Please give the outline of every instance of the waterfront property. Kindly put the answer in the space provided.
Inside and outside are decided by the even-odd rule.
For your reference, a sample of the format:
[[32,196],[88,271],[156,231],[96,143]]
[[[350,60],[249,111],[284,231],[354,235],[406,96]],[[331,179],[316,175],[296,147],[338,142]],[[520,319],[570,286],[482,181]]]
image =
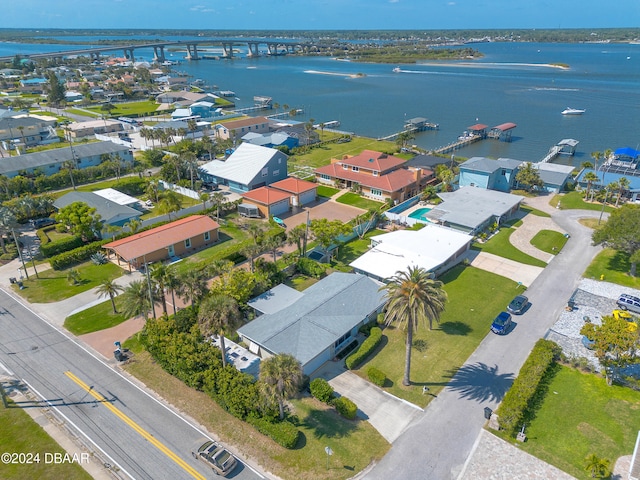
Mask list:
[[93,192],[72,191],[55,200],[54,205],[58,210],[76,202],[82,202],[86,204],[90,207],[96,209],[96,214],[100,215],[101,219],[104,223],[104,226],[122,226],[131,219],[138,219],[143,213],[129,206],[120,204],[114,201]]
[[315,172],[318,183],[333,185],[340,184],[341,187],[359,191],[365,196],[378,201],[392,200],[396,202],[401,202],[417,194],[429,183],[435,179],[432,171],[406,166],[403,159],[379,152],[369,150],[365,150],[358,155],[352,156],[345,155],[342,159],[331,158],[331,164],[318,168]]
[[281,146],[285,146],[291,149],[297,147],[299,144],[299,138],[291,136],[284,132],[278,132],[265,134],[261,134],[254,132],[249,132],[242,137],[242,141],[256,145],[273,148]]
[[460,165],[460,170],[459,185],[462,187],[468,186],[494,190],[505,192],[509,192],[516,184],[515,176],[522,162],[517,160],[507,159],[502,159],[494,160],[483,157],[473,157]]
[[532,163],[533,167],[538,170],[538,172],[543,183],[542,189],[548,192],[557,193],[564,191],[568,183],[572,182],[572,174],[574,170],[574,167],[565,165],[548,163]]
[[118,157],[123,163],[133,164],[133,155],[129,148],[109,141],[103,141],[94,143],[80,144],[69,147],[48,150],[4,158],[0,164],[0,174],[12,178],[23,172],[31,174],[41,173],[48,176],[60,171],[65,162],[72,162],[75,168],[85,168],[99,165],[107,154]]
[[384,303],[384,293],[379,291],[380,284],[367,276],[340,272],[335,272],[303,291],[299,298],[286,295],[263,296],[261,302],[261,310],[270,312],[262,315],[251,322],[239,328],[237,332],[252,352],[264,359],[280,353],[292,354],[302,365],[304,375],[309,375],[338,354],[353,341],[358,334],[359,327],[375,320]]
[[636,176],[627,174],[597,171],[590,169],[583,169],[576,181],[577,184],[586,189],[588,184],[584,177],[590,172],[598,175],[599,181],[595,182],[599,188],[603,188],[610,183],[619,181],[623,177],[629,181],[629,187],[623,192],[623,196],[634,202],[640,202],[640,175]]
[[217,138],[222,139],[238,139],[250,132],[263,134],[269,132],[269,120],[265,117],[251,117],[238,120],[234,120],[220,123],[214,126]]
[[233,191],[237,193],[243,193],[253,189],[268,185],[287,178],[287,155],[277,150],[250,144],[244,142],[225,161],[213,160],[200,167],[199,172],[200,177],[205,183],[217,185],[227,185]]
[[399,271],[405,271],[410,267],[420,267],[436,275],[451,268],[463,259],[465,253],[470,247],[473,237],[465,233],[445,227],[428,224],[423,228],[417,231],[411,230],[400,230],[371,237],[371,249],[350,264],[356,273],[360,273],[380,281],[384,281],[394,275]]
[[472,235],[478,234],[495,223],[499,225],[510,218],[517,212],[524,197],[507,193],[466,186],[452,192],[444,192],[437,195],[444,201],[424,215],[430,222],[450,227]]
[[121,260],[128,264],[130,269],[134,268],[138,269],[147,264],[183,256],[210,245],[218,240],[219,224],[209,217],[201,215],[193,215],[125,238],[108,243],[103,246],[109,253],[113,252],[116,256],[119,265]]

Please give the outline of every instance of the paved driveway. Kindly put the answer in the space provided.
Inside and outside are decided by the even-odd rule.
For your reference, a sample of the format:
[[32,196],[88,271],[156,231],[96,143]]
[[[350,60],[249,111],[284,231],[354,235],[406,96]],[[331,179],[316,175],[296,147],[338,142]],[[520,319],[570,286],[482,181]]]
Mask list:
[[329,220],[339,220],[343,222],[347,222],[359,215],[365,212],[365,210],[336,202],[327,198],[321,198],[314,202],[303,207],[300,211],[279,216],[284,220],[288,230],[298,225],[306,223],[308,214],[310,220],[326,218]]

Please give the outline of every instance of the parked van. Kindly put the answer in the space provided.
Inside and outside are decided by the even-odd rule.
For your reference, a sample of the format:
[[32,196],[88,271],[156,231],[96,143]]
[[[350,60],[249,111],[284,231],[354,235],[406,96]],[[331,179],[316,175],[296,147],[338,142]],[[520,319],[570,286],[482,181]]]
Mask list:
[[617,302],[618,307],[624,310],[629,310],[640,314],[640,298],[631,295],[625,294],[621,294]]

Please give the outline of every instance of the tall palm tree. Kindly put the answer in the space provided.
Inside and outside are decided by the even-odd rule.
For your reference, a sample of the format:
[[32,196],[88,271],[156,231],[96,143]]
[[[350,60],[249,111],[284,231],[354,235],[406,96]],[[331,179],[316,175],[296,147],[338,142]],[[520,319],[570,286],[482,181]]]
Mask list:
[[630,184],[629,180],[625,177],[620,177],[617,182],[619,188],[615,206],[618,207],[622,196],[626,190],[628,190]]
[[277,259],[277,253],[278,249],[282,247],[285,242],[283,238],[279,235],[274,235],[266,238],[262,243],[263,247],[268,251],[272,253],[273,259],[274,264]]
[[129,221],[124,224],[124,227],[127,227],[131,233],[135,234],[140,228],[142,221],[136,218],[131,218]]
[[157,293],[159,294],[160,300],[164,315],[167,316],[167,304],[165,291],[166,289],[166,282],[165,282],[167,274],[166,272],[167,268],[163,263],[157,263],[152,266],[150,270],[150,276],[153,283],[155,284]]
[[202,297],[206,294],[207,288],[206,278],[203,272],[195,269],[191,269],[179,275],[179,287],[176,292],[185,302],[189,302],[193,305],[198,303]]
[[200,192],[199,198],[203,203],[203,210],[206,210],[206,205],[207,201],[209,201],[210,196],[208,193],[204,192],[202,192],[201,194]]
[[180,284],[179,278],[177,270],[172,266],[168,266],[165,271],[165,276],[164,280],[165,286],[171,293],[172,302],[173,306],[173,312],[175,316],[177,310],[175,298],[176,291],[180,288]]
[[206,337],[213,335],[218,335],[220,342],[220,347],[222,354],[222,361],[223,367],[226,366],[226,356],[225,335],[234,330],[242,319],[242,315],[236,300],[228,295],[220,294],[213,294],[204,298],[198,310],[198,323],[202,334]]
[[406,338],[405,369],[403,381],[403,385],[410,386],[411,351],[413,340],[413,334],[420,324],[428,322],[430,330],[434,320],[439,324],[439,319],[447,300],[447,294],[442,288],[442,282],[430,279],[428,270],[418,267],[409,267],[407,271],[399,271],[390,279],[389,283],[379,289],[385,291],[386,302],[385,307],[385,323],[389,325],[395,323],[401,327],[405,326],[407,331]]
[[294,396],[297,392],[302,379],[302,368],[300,363],[296,358],[289,354],[278,354],[260,363],[260,369],[259,378],[261,382],[260,387],[261,391],[267,400],[276,403],[279,408],[279,415],[281,420],[284,419],[284,405],[286,401]]
[[100,297],[104,297],[108,296],[112,304],[113,312],[114,314],[118,314],[115,302],[115,297],[121,292],[125,289],[111,280],[105,280],[102,284],[97,287],[96,290]]
[[262,246],[258,244],[247,244],[241,251],[242,255],[250,259],[250,264],[251,272],[254,273],[254,262],[255,258],[261,254],[262,250]]
[[298,250],[299,255],[303,253],[303,240],[305,239],[307,232],[307,227],[304,223],[296,226],[287,232],[287,243],[291,245],[296,245]]
[[17,224],[16,218],[12,211],[8,208],[0,205],[0,247],[3,253],[7,253],[7,251],[4,236],[8,234]]
[[123,306],[122,314],[126,317],[129,318],[141,315],[148,319],[152,306],[150,301],[148,283],[144,280],[137,280],[132,282],[126,287],[121,295]]
[[588,199],[590,191],[591,191],[593,183],[599,181],[599,177],[593,172],[588,172],[584,175],[583,180],[587,182],[587,189],[585,199]]
[[226,198],[222,192],[214,192],[210,197],[210,202],[211,200],[213,206],[215,206],[216,210],[216,221],[220,222],[219,221],[219,217],[220,207],[226,202]]

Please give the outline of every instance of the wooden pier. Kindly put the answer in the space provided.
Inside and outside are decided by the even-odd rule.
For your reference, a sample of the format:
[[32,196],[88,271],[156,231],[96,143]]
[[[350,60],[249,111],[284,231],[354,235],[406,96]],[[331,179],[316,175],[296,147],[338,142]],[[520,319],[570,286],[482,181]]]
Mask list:
[[426,118],[421,117],[417,117],[405,121],[404,130],[392,134],[384,137],[380,137],[376,140],[382,141],[387,140],[394,140],[401,134],[405,132],[413,133],[430,130],[439,130],[439,124],[435,123],[428,122]]
[[570,139],[563,139],[555,145],[551,147],[548,153],[544,158],[540,160],[540,163],[547,163],[551,161],[560,155],[565,155],[574,156],[576,147],[579,142],[578,140]]
[[433,150],[433,154],[445,154],[451,152],[468,145],[476,142],[485,138],[481,135],[470,135],[463,139],[459,139],[447,145],[438,148]]

